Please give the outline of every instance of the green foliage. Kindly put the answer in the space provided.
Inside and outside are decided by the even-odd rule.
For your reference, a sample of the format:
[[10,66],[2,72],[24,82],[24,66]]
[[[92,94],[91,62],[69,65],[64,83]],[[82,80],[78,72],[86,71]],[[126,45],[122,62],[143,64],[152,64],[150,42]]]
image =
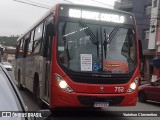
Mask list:
[[9,46],[16,47],[16,42],[19,37],[20,36],[13,36],[7,37],[9,36],[0,36],[0,44],[3,46]]

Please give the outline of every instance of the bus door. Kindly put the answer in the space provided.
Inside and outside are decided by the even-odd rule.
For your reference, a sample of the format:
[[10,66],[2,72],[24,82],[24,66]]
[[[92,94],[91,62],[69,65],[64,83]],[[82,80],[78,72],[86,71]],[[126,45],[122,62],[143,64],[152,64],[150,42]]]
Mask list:
[[45,29],[45,36],[44,51],[44,56],[46,59],[46,63],[45,67],[46,65],[45,74],[45,79],[44,94],[44,98],[49,104],[50,97],[49,93],[50,85],[50,80],[51,76],[50,75],[51,71],[49,70],[51,70],[51,66],[52,46],[53,32],[54,32],[53,29],[54,29],[53,24],[53,15],[51,15],[51,16],[47,18]]

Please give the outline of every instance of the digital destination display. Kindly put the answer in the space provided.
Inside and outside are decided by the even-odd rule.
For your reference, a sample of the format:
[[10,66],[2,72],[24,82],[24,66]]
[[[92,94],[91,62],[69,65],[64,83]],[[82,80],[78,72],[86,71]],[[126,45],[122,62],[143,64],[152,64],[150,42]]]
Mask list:
[[65,5],[63,4],[59,6],[59,17],[62,21],[65,20],[73,19],[76,20],[89,20],[93,22],[93,21],[98,22],[104,22],[108,24],[108,23],[117,24],[122,24],[120,25],[128,24],[133,25],[135,24],[133,15],[130,13],[129,13],[122,11],[110,9],[97,7],[89,6],[70,5]]
[[125,21],[125,17],[121,15],[115,14],[102,13],[93,11],[89,11],[77,9],[69,9],[69,17],[78,18],[93,20],[102,21],[110,22],[119,23],[124,23]]

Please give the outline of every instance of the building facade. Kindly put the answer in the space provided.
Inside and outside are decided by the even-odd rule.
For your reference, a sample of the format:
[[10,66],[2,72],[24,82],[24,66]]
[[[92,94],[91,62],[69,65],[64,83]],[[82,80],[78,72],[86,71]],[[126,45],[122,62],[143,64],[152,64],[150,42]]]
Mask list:
[[6,47],[3,49],[3,53],[2,60],[4,62],[8,62],[13,63],[11,62],[15,59],[15,55],[16,49],[12,47]]
[[155,55],[153,60],[151,61],[153,61],[153,65],[154,67],[152,76],[151,81],[157,81],[155,80],[160,79],[160,0],[152,0],[151,16],[150,22],[151,24],[149,34],[149,42],[148,47],[149,51],[155,51]]
[[135,0],[116,0],[114,8],[116,9],[125,11],[133,13],[135,17],[137,26],[138,36],[139,40],[141,40],[142,44],[143,54],[142,65],[141,69],[142,75],[144,79],[144,80],[149,81],[153,72],[153,68],[152,59],[154,58],[155,54],[155,49],[150,50],[148,49],[149,41],[150,26],[153,21],[151,22],[150,20],[152,16],[151,15],[152,4],[152,0],[139,0],[141,1]]

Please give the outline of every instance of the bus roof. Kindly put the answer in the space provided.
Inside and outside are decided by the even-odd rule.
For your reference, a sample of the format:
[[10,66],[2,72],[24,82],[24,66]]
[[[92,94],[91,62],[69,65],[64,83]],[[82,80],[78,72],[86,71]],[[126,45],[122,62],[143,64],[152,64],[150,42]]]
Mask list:
[[[60,3],[56,5],[60,6],[64,6],[63,5],[69,6],[82,7],[93,8],[94,10],[94,8],[106,10],[109,10],[121,13],[133,15],[132,13],[120,10],[108,8],[96,6],[86,5],[74,4],[64,3]],[[51,8],[52,10],[55,6]]]
[[41,22],[48,16],[54,12],[56,8],[56,7],[61,6],[65,6],[80,7],[84,7],[94,9],[98,9],[105,10],[114,11],[118,13],[127,14],[133,16],[135,16],[133,14],[128,12],[114,9],[107,8],[95,6],[83,5],[74,4],[64,3],[57,3],[59,4],[55,4],[52,8],[51,6],[51,9],[50,9],[36,22],[34,23],[36,24],[34,24],[21,36],[16,40],[18,41],[23,37],[36,26]]

